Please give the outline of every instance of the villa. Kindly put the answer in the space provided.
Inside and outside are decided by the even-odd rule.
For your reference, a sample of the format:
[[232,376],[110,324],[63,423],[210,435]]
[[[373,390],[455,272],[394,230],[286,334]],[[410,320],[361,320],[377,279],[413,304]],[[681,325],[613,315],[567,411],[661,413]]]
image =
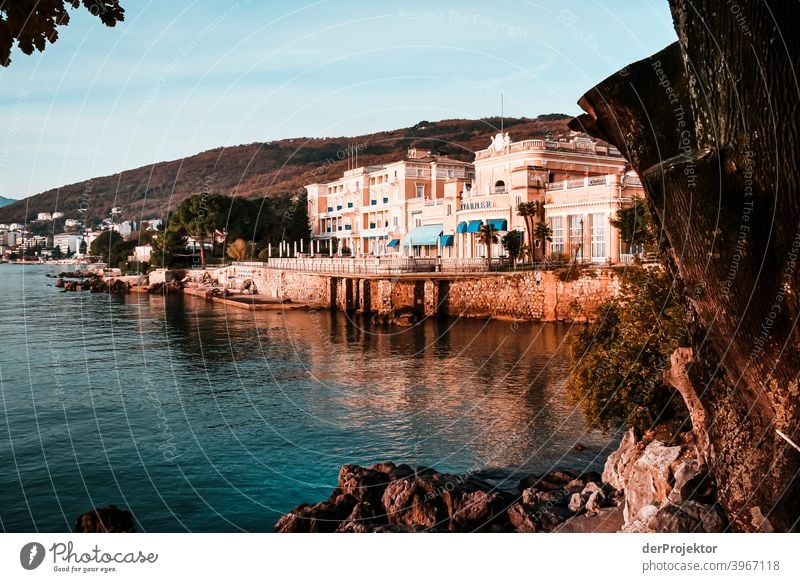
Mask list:
[[[623,259],[628,249],[622,249],[618,232],[610,222],[619,209],[644,194],[638,177],[627,170],[627,163],[617,150],[581,136],[556,140],[533,139],[513,142],[508,133],[497,133],[487,149],[477,151],[473,165],[412,148],[405,159],[385,166],[364,167],[348,170],[339,180],[307,186],[313,240],[328,240],[334,237],[355,256],[409,256],[471,259],[486,257],[486,247],[480,240],[481,225],[490,224],[499,237],[512,230],[521,231],[525,245],[535,246],[517,209],[521,203],[533,203],[535,223],[544,220],[551,228],[552,240],[545,249],[537,249],[537,257],[552,256],[587,262],[616,263]],[[494,258],[506,254],[499,243],[491,248]]]

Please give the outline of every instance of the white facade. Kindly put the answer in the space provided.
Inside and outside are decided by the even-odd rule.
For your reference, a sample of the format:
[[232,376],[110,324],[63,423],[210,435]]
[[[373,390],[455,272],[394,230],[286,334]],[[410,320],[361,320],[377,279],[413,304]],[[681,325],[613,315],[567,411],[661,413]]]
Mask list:
[[83,241],[83,236],[79,234],[69,233],[61,233],[53,236],[53,246],[59,248],[62,254],[66,255],[71,254],[79,254],[81,244]]
[[133,255],[135,261],[140,262],[150,262],[152,250],[152,246],[148,244],[149,245],[140,245],[135,247]]
[[[593,262],[614,263],[620,260],[619,232],[609,222],[620,208],[644,193],[635,174],[626,173],[627,163],[617,150],[581,136],[557,140],[530,139],[514,143],[506,133],[495,135],[488,148],[475,153],[474,171],[441,173],[441,162],[418,167],[411,156],[404,161],[375,168],[360,168],[346,173],[340,181],[309,185],[309,215],[314,228],[314,238],[336,236],[350,241],[358,237],[355,254],[377,256],[393,254],[467,259],[484,258],[489,250],[494,258],[506,253],[501,243],[503,235],[513,230],[520,232],[531,258],[541,260],[546,257]],[[531,223],[546,222],[553,231],[553,242],[542,246],[529,231],[531,226],[517,210],[522,202],[534,207]],[[491,224],[498,241],[488,250],[480,235],[481,226]],[[363,203],[358,204],[363,190]]]

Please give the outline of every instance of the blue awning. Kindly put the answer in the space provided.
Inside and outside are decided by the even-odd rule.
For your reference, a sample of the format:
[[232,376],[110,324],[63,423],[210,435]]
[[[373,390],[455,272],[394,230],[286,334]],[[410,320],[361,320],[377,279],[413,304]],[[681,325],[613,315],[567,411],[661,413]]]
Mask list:
[[496,231],[507,231],[507,220],[503,219],[489,219],[487,224],[491,225],[492,229]]
[[443,228],[443,224],[435,224],[431,225],[426,225],[414,228],[410,233],[406,239],[406,245],[417,246],[436,246],[438,238],[442,234]]
[[463,233],[467,232],[467,222],[460,222],[457,227],[456,233]]
[[395,247],[399,245],[400,241],[399,239],[393,239],[387,244],[387,248]]
[[482,226],[483,222],[482,220],[474,220],[469,222],[466,232],[471,233],[476,233],[480,231],[480,227]]
[[442,235],[440,238],[440,245],[443,247],[453,247],[454,235]]

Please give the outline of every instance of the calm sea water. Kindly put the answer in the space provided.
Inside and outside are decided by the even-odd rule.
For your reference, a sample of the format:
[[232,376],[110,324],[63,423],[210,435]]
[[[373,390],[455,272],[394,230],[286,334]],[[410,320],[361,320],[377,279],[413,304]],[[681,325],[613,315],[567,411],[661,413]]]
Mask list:
[[[270,531],[281,513],[302,502],[315,502],[328,496],[343,463],[369,464],[387,459],[449,471],[487,470],[504,487],[513,488],[522,475],[554,468],[600,468],[613,443],[605,435],[585,433],[579,411],[568,402],[562,386],[569,369],[565,343],[568,326],[463,320],[429,321],[411,328],[373,328],[331,312],[248,312],[188,297],[115,296],[60,292],[44,274],[57,271],[55,266],[0,265],[0,528],[5,531],[70,531],[75,517],[94,506],[112,504],[132,510],[141,531]],[[587,447],[581,452],[572,449],[578,441]]]

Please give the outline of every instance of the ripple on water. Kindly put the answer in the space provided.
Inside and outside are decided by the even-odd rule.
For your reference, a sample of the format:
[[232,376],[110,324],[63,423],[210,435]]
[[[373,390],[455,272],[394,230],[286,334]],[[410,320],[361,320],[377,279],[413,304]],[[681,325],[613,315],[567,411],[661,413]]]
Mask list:
[[[399,329],[364,326],[328,312],[252,312],[228,309],[190,297],[113,296],[65,293],[47,285],[47,267],[0,265],[0,292],[8,299],[0,308],[0,336],[15,339],[0,352],[0,440],[0,524],[7,531],[65,531],[76,516],[94,505],[114,504],[131,507],[144,531],[269,531],[280,514],[301,502],[326,498],[342,463],[368,464],[386,459],[456,472],[483,470],[505,486],[515,486],[521,472],[542,472],[554,466],[578,469],[599,468],[613,439],[585,431],[579,411],[567,400],[563,386],[570,367],[564,346],[567,330],[563,326],[474,321],[427,321],[416,327]],[[587,447],[579,452],[572,450],[578,441]]]

